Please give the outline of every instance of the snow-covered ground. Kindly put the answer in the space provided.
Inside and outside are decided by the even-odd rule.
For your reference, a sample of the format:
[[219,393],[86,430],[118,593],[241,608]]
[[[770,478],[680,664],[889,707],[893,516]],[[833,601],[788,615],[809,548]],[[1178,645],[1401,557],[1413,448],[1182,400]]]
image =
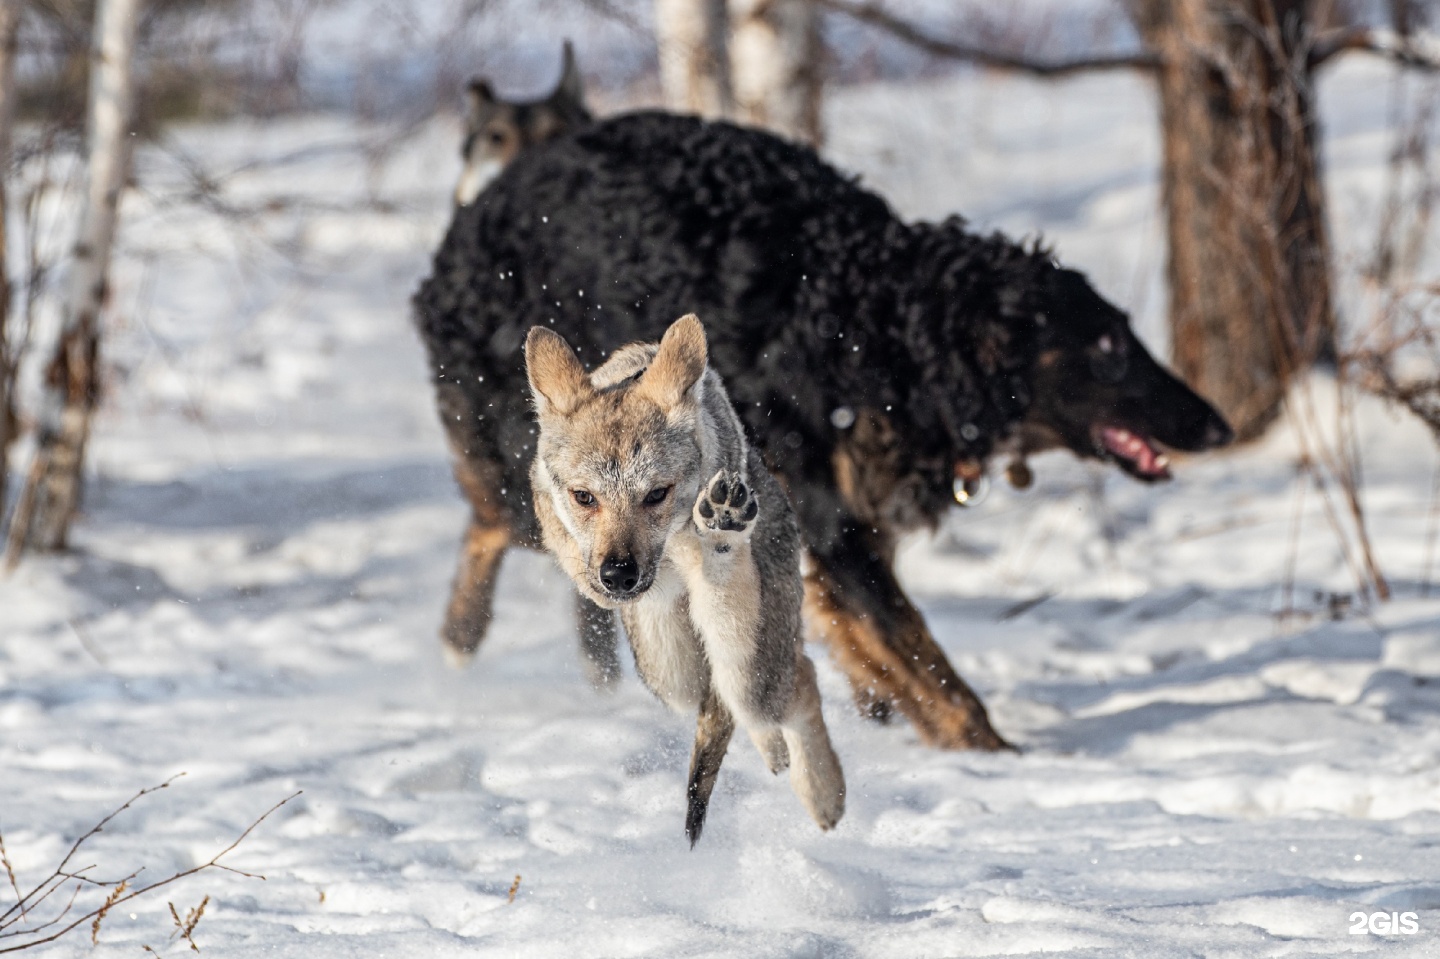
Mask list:
[[[1298,492],[1295,440],[1283,428],[1256,449],[1181,463],[1175,483],[1148,488],[1057,454],[1038,461],[1036,489],[1002,490],[904,551],[901,570],[942,643],[1023,755],[944,754],[919,747],[907,726],[872,726],[854,716],[844,681],[816,647],[828,717],[850,784],[847,819],[823,836],[748,746],[737,742],[721,774],[704,839],[693,853],[682,838],[683,775],[693,722],[667,712],[630,677],[611,695],[592,693],[579,670],[563,577],[535,553],[506,560],[491,637],[468,673],[446,670],[436,635],[463,520],[406,303],[445,224],[457,134],[440,123],[418,134],[377,173],[352,152],[300,149],[346,142],[353,129],[319,119],[187,130],[180,141],[219,167],[294,153],[293,162],[236,177],[231,200],[291,197],[240,229],[132,194],[116,283],[108,400],[91,449],[95,473],[72,556],[30,559],[0,585],[0,830],[22,883],[47,873],[76,835],[139,788],[188,773],[117,820],[87,856],[109,877],[142,865],[155,877],[205,861],[274,801],[303,790],[226,860],[267,880],[211,871],[109,916],[92,951],[87,927],[52,954],[176,952],[166,900],[182,910],[213,897],[194,935],[202,950],[224,956],[893,957],[1054,954],[1093,957],[1440,955],[1440,583],[1430,594],[1435,447],[1423,429],[1376,405],[1361,405],[1367,510],[1395,600],[1329,617],[1330,597],[1355,588],[1318,494]],[[979,77],[841,91],[830,108],[831,154],[917,217],[959,212],[1018,234],[1039,228],[1158,339],[1162,300],[1152,107],[1143,85],[1119,76],[1051,86]],[[1328,153],[1341,262],[1363,253],[1378,200],[1388,73],[1349,63],[1327,82]],[[1417,912],[1414,935],[1350,934],[1352,912]],[[1296,616],[1277,619],[1292,562]],[[144,154],[149,183],[165,183],[167,161]]]

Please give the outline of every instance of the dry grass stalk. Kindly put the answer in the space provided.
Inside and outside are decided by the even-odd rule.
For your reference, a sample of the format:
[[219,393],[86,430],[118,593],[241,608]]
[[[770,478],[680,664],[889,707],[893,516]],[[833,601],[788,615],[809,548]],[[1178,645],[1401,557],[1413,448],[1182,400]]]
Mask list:
[[96,913],[91,926],[91,937],[92,945],[98,945],[98,937],[102,923],[110,910],[121,897],[129,888],[129,880],[121,880],[111,891],[100,908]]
[[172,940],[177,936],[184,939],[193,951],[200,951],[193,938],[193,931],[201,918],[210,900],[210,895],[206,895],[199,904],[188,911],[183,920],[173,902],[167,902],[171,916],[176,927],[176,932],[171,935]]
[[[21,900],[21,895],[15,872],[11,863],[4,845],[3,834],[0,834],[0,865],[3,865],[11,888],[17,900]],[[22,908],[22,917],[25,911]]]
[[507,903],[513,903],[521,883],[521,875],[517,874],[514,879],[508,893]]

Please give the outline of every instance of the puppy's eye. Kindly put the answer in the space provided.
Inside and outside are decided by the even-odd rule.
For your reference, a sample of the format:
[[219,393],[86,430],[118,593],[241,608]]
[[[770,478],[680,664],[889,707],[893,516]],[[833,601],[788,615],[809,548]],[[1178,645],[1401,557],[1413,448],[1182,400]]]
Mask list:
[[496,129],[491,129],[486,135],[489,142],[493,145],[498,146],[503,144],[507,138],[504,131]]
[[665,500],[669,493],[671,488],[667,486],[654,489],[649,492],[643,499],[643,504],[649,506],[657,505]]
[[596,504],[596,498],[588,491],[581,489],[572,490],[572,495],[577,504],[588,509]]

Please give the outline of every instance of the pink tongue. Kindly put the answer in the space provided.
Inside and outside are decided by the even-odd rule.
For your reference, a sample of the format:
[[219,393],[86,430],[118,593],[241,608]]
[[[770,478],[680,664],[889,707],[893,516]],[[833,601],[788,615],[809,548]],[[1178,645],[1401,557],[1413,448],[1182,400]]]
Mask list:
[[1168,474],[1167,465],[1158,452],[1143,438],[1123,428],[1109,427],[1102,430],[1102,442],[1108,450],[1130,462],[1137,471],[1145,475],[1162,476]]

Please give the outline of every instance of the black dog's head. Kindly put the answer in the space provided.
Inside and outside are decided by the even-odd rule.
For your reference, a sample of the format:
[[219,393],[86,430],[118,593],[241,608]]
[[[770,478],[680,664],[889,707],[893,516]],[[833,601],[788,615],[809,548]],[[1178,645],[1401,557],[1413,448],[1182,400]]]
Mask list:
[[1210,404],[1157,363],[1135,336],[1126,315],[1099,295],[1077,271],[1054,268],[1044,297],[1049,306],[1036,315],[1038,348],[1032,380],[1033,400],[1017,432],[1021,454],[1062,447],[1080,456],[1111,461],[1134,478],[1151,482],[1170,478],[1167,461],[1160,447],[1194,452],[1226,445],[1234,437],[1231,428]]

